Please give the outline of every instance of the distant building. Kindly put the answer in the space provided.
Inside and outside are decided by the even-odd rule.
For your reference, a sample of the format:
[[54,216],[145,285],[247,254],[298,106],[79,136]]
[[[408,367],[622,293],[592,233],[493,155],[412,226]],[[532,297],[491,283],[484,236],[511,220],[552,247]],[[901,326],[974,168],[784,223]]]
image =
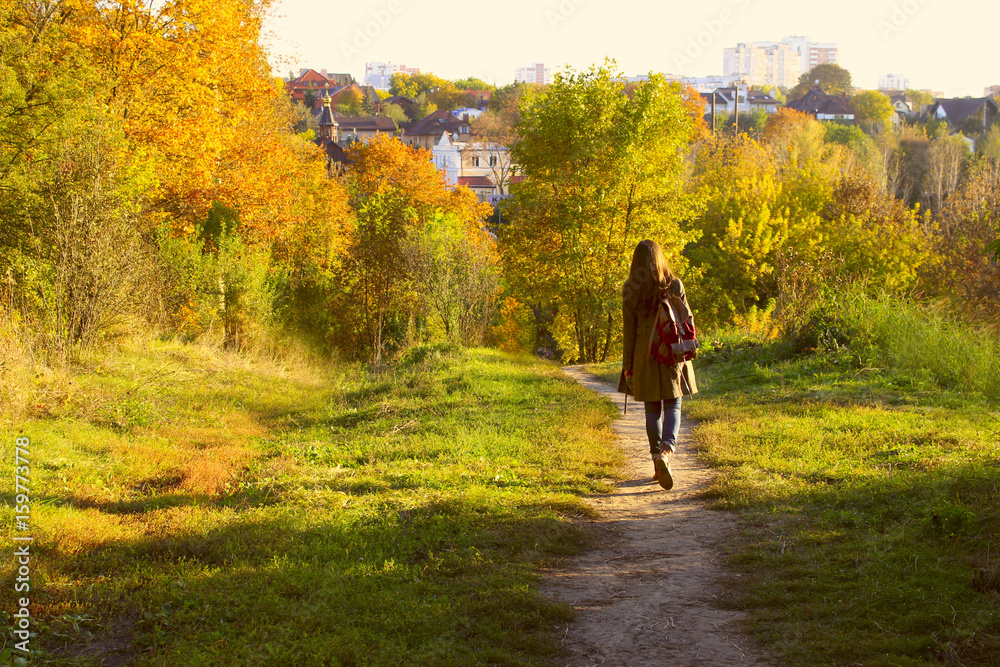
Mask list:
[[404,143],[412,147],[431,150],[438,144],[445,133],[455,136],[455,141],[466,143],[471,138],[471,125],[468,117],[457,118],[449,112],[444,110],[438,110],[413,123],[404,133],[402,139]]
[[888,74],[879,76],[879,89],[885,91],[891,90],[898,91],[905,91],[910,87],[908,77],[904,75]]
[[485,112],[481,109],[477,108],[464,108],[460,109],[457,109],[451,112],[456,118],[461,118],[466,117],[470,120],[474,120],[480,117]]
[[318,70],[308,68],[301,70],[298,76],[285,79],[285,88],[294,101],[304,102],[307,97],[312,99],[314,108],[320,105],[325,95],[332,95],[346,86],[350,86],[354,81],[350,74],[336,73],[328,73],[326,69]]
[[714,100],[714,110],[717,116],[724,114],[724,110],[727,102],[726,98],[716,91],[709,92],[699,92],[700,96],[704,104],[704,116],[710,116],[713,112],[713,98]]
[[490,144],[484,144],[468,140],[462,141],[458,135],[444,132],[437,143],[431,149],[433,164],[444,174],[446,182],[449,186],[466,186],[475,193],[480,201],[488,201],[495,197],[506,195],[509,183],[514,179],[510,153],[506,147]]
[[[379,134],[395,135],[398,129],[396,123],[390,118],[383,116],[371,116],[353,117],[340,115],[333,111],[330,97],[324,99],[323,106],[318,115],[319,136],[317,142],[322,148],[331,143],[336,144],[342,148],[356,141],[367,141]],[[329,148],[328,155],[333,156]]]
[[971,133],[988,130],[996,120],[998,109],[998,104],[994,97],[984,97],[980,98],[961,98],[937,99],[926,111],[925,118],[935,118],[947,121],[949,128],[956,131],[965,131]]
[[364,84],[386,92],[389,89],[392,75],[398,73],[402,73],[410,75],[421,73],[419,68],[409,68],[401,64],[397,64],[378,62],[366,62]]
[[801,57],[798,51],[787,44],[770,42],[739,43],[734,47],[724,49],[723,75],[733,77],[753,86],[778,86],[790,88],[797,84],[801,71]]
[[812,42],[808,36],[789,36],[782,39],[782,43],[794,49],[800,55],[801,69],[800,74],[806,73],[818,65],[825,64],[839,64],[839,46],[835,43]]
[[777,112],[779,105],[778,100],[765,93],[755,90],[748,90],[744,88],[727,87],[718,89],[711,93],[701,93],[704,102],[706,115],[711,113],[712,96],[715,95],[715,111],[717,115],[726,115],[734,113],[738,107],[741,114],[758,110],[762,110],[770,114]]
[[914,104],[910,97],[903,91],[887,89],[882,89],[881,92],[888,97],[893,108],[896,113],[896,118],[895,123],[898,124],[915,116],[914,108]]
[[716,89],[730,87],[739,81],[741,77],[734,75],[711,75],[713,76],[695,77],[684,77],[677,79],[683,83],[690,85],[696,89],[699,93],[710,93]]
[[848,103],[845,96],[832,96],[824,93],[819,85],[812,88],[804,97],[786,104],[786,108],[803,112],[811,115],[818,120],[855,120],[855,111]]
[[1000,97],[1000,85],[994,85],[988,87],[984,89],[984,96],[989,97]]
[[515,78],[515,83],[547,84],[551,83],[550,69],[541,63],[535,63],[528,67],[521,67],[516,69]]

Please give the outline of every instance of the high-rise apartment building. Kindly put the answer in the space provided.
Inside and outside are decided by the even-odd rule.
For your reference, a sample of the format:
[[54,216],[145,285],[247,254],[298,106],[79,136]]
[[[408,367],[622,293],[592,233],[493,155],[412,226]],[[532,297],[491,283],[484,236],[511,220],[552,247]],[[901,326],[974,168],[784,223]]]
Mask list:
[[821,64],[839,64],[839,46],[835,43],[812,42],[808,36],[789,36],[784,38],[781,43],[785,44],[797,51],[801,59],[801,75]]
[[879,80],[879,90],[893,90],[904,91],[910,87],[908,77],[904,75],[890,74],[886,75],[880,75]]
[[376,62],[366,62],[364,85],[371,86],[380,90],[389,90],[391,77],[394,73],[416,74],[420,74],[419,68],[408,68],[404,65],[399,65],[390,63]]
[[515,78],[516,83],[524,82],[524,83],[547,84],[551,83],[550,70],[541,63],[535,63],[528,67],[521,67],[516,69]]
[[723,66],[724,76],[740,79],[752,86],[781,86],[789,88],[796,84],[801,73],[801,58],[798,51],[786,44],[771,42],[739,43],[736,47],[725,48]]

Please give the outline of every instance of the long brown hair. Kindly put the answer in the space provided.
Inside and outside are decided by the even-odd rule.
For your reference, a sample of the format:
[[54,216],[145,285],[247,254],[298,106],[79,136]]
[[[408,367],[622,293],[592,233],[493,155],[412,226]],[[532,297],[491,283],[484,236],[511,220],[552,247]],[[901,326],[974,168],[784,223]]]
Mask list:
[[659,246],[654,241],[647,239],[640,242],[634,250],[628,277],[623,287],[623,303],[643,312],[651,312],[655,310],[659,295],[666,291],[676,278],[669,266]]

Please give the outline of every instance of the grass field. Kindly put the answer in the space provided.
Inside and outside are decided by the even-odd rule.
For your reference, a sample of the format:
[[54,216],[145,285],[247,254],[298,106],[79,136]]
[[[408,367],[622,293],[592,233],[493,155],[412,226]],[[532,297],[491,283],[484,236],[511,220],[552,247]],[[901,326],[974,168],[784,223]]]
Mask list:
[[[13,442],[18,433],[31,437],[33,570],[31,600],[37,635],[30,648],[45,650],[31,664],[96,665],[136,653],[133,665],[541,664],[557,652],[551,630],[570,615],[568,607],[547,601],[534,590],[537,568],[579,550],[589,538],[573,519],[588,512],[582,494],[608,490],[621,462],[608,427],[615,409],[565,377],[553,364],[482,350],[420,348],[378,376],[348,365],[319,371],[254,361],[192,345],[164,342],[144,351],[121,352],[83,365],[69,381],[35,396],[27,415],[4,425],[3,459],[13,466]],[[13,474],[0,477],[5,531],[12,527]],[[4,559],[2,609],[14,610],[12,561]]]
[[751,582],[740,603],[753,612],[757,634],[792,664],[916,665],[921,664],[1000,665],[1000,407],[975,392],[944,389],[931,378],[920,380],[914,372],[862,366],[849,349],[795,355],[784,344],[719,346],[703,360],[703,397],[689,403],[688,414],[702,422],[695,437],[705,460],[721,471],[711,492],[718,505],[742,512],[745,540],[732,551],[733,560]]

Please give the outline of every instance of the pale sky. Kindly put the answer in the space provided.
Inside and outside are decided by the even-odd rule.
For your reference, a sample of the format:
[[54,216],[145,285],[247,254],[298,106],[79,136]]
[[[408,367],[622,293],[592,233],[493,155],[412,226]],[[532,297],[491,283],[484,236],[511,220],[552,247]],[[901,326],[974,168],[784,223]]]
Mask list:
[[277,0],[265,27],[275,73],[283,75],[303,67],[350,73],[362,82],[366,60],[403,64],[450,79],[475,76],[500,86],[513,81],[516,67],[542,62],[554,72],[567,64],[579,71],[612,56],[627,76],[651,71],[696,76],[723,74],[723,49],[739,42],[778,41],[789,35],[806,35],[814,41],[838,43],[841,65],[851,72],[855,86],[876,88],[880,74],[907,74],[911,87],[943,91],[946,96],[983,95],[984,87],[1000,83],[1000,4],[992,0],[843,0],[823,3],[807,0],[730,0],[638,2],[634,0],[509,0],[498,2],[441,2],[434,0],[355,0],[346,3],[309,0]]

